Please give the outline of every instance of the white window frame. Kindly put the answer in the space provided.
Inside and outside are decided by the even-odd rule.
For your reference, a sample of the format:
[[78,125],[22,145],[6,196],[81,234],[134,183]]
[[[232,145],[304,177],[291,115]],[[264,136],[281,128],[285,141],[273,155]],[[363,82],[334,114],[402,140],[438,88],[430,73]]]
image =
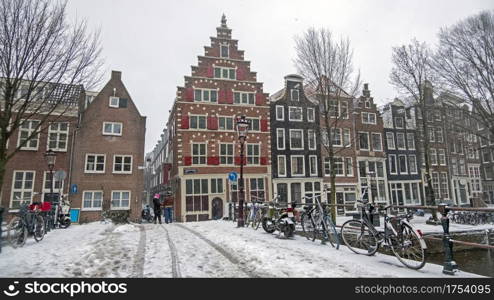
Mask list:
[[[397,149],[396,148],[394,137],[394,132],[386,132],[386,141],[388,149],[393,150]],[[389,142],[391,137],[392,144],[391,146]]]
[[315,110],[316,109],[308,107],[310,108],[307,108],[307,121],[310,122],[315,122]]
[[[11,193],[9,208],[13,209],[14,195],[15,192],[20,192],[22,196],[25,192],[30,192],[31,196],[29,200],[27,199],[23,199],[17,200],[15,201],[20,201],[20,203],[29,201],[31,204],[34,196],[34,191],[36,176],[36,171],[34,170],[15,170],[12,172],[13,176],[12,178]],[[33,173],[33,177],[31,187],[31,189],[26,189],[25,186],[25,181],[26,173],[29,172]],[[22,172],[23,173],[22,186],[23,187],[19,189],[15,189],[16,173],[20,173]],[[17,209],[19,208],[14,208]]]
[[[298,89],[293,88],[291,89],[290,90],[290,100],[293,101],[300,101],[300,93]],[[294,94],[296,95],[296,99],[295,100]]]
[[[103,174],[105,173],[106,165],[106,154],[88,153],[86,153],[85,158],[84,173],[88,173]],[[87,168],[88,162],[88,158],[89,156],[93,156],[95,157],[94,166],[94,170],[88,170]],[[103,165],[103,169],[102,171],[98,171],[96,170],[97,162],[99,156],[103,156],[104,160]]]
[[[101,211],[102,209],[104,198],[104,194],[102,190],[85,190],[82,192],[81,207],[81,211]],[[93,207],[94,199],[94,194],[97,193],[101,193],[101,206],[99,207]],[[90,193],[92,194],[91,201],[91,207],[86,207],[84,206],[85,200],[85,195],[86,193]]]
[[[343,147],[348,147],[352,145],[351,132],[352,131],[348,128],[343,128],[342,131],[342,139]],[[345,143],[346,137],[348,138],[348,143]]]
[[[398,160],[399,170],[398,170],[400,175],[403,174],[408,174],[408,159],[407,155],[403,154],[400,154],[397,156]],[[402,172],[402,166],[400,158],[404,158],[405,166],[405,171]]]
[[[124,155],[116,154],[114,155],[113,156],[113,172],[111,173],[118,174],[132,174],[133,168],[133,155]],[[117,171],[115,170],[116,164],[116,159],[117,157],[121,157],[122,159],[122,164],[121,162],[122,170],[124,169],[125,161],[124,163],[125,159],[126,158],[130,157],[131,161],[130,162],[130,171]]]
[[[47,149],[50,149],[56,152],[66,152],[68,148],[69,130],[69,126],[70,126],[69,122],[54,122],[49,124],[48,128],[47,145]],[[59,148],[58,146],[60,142],[60,135],[62,134],[66,134],[65,147],[63,148]],[[55,144],[56,142],[57,147],[50,147],[50,142],[51,142],[50,138],[51,134],[56,134],[57,140],[56,138]],[[68,124],[67,125],[67,129],[64,131],[59,129],[62,123]],[[53,130],[52,127],[53,124],[57,124],[57,130]]]
[[[277,155],[277,171],[278,177],[286,177],[287,175],[286,155]],[[280,173],[280,167],[282,164],[280,162],[280,158],[284,159],[283,160],[284,173]]]
[[[369,132],[360,132],[359,130],[358,134],[359,148],[359,150],[367,151],[370,151],[370,147]],[[360,135],[362,134],[366,134],[367,136],[367,146],[369,147],[365,148],[361,148],[360,139]]]
[[[389,154],[389,163],[388,165],[389,169],[389,173],[393,175],[397,175],[398,173],[398,165],[397,156],[394,154]],[[394,158],[395,166],[395,172],[392,171],[393,169],[391,165],[392,161],[392,159],[390,158]]]
[[[191,164],[192,165],[198,166],[207,165],[207,161],[208,147],[207,143],[203,142],[193,142],[190,144]],[[194,155],[193,149],[194,145],[206,145],[204,146],[205,152],[204,154],[198,153],[200,154]],[[199,163],[195,164],[194,161],[194,157],[198,157],[198,159]],[[200,161],[203,156],[204,158],[204,163],[200,163]],[[200,152],[200,146],[199,146],[198,151]]]
[[[394,121],[395,128],[399,129],[403,129],[405,126],[405,119],[402,117],[396,117],[395,116]],[[402,126],[398,126],[398,122],[395,120],[400,119],[402,120]]]
[[[436,166],[438,165],[437,154],[436,149],[434,148],[430,148],[429,157],[430,162],[432,166]],[[432,158],[432,157],[434,157],[434,162]]]
[[[408,170],[410,174],[418,174],[418,167],[417,158],[415,154],[410,154],[408,157],[408,161],[409,167],[408,165]],[[410,165],[410,160],[413,156],[413,159],[415,163],[415,171],[412,171],[410,167],[411,163]]]
[[[228,80],[235,80],[237,79],[236,74],[236,68],[225,67],[217,66],[213,66],[213,77],[217,79]],[[228,70],[228,76],[226,77],[223,76],[223,71],[224,69]],[[220,76],[218,77],[216,77],[216,70],[214,69],[220,69]],[[234,78],[230,78],[230,73],[232,69],[233,71]]]
[[[233,91],[233,103],[237,105],[251,105],[251,106],[255,105],[256,100],[255,99],[256,97],[255,92],[237,91]],[[237,103],[235,94],[238,94],[239,96],[239,100]],[[244,102],[244,95],[246,95],[246,102]],[[251,104],[250,99],[252,99],[252,103]],[[249,96],[252,95],[252,97]]]
[[[438,159],[437,158],[438,164],[438,165],[445,166],[447,165],[446,160],[446,158],[445,149],[437,149],[437,153]],[[443,163],[441,163],[441,161],[440,157],[443,157]]]
[[[309,155],[309,175],[312,176],[317,176],[318,174],[318,162],[317,155]],[[315,169],[314,171],[312,168],[312,160],[315,159],[315,165],[314,163]]]
[[[229,44],[220,44],[220,57],[223,58],[229,58],[230,51],[229,46]],[[223,56],[223,48],[226,48],[227,50],[227,56]]]
[[[362,112],[362,123],[365,124],[370,124],[374,125],[377,124],[377,118],[376,113],[366,112]],[[373,116],[373,123],[370,119],[370,116]]]
[[[407,133],[406,136],[406,148],[407,146],[409,150],[415,150],[415,134],[413,133]],[[412,143],[412,145],[410,145],[410,140]],[[412,137],[411,139],[409,138]]]
[[[245,157],[246,161],[246,165],[260,165],[261,151],[261,144],[259,143],[247,143],[246,146],[246,155]],[[248,151],[248,146],[251,146],[249,145],[256,146],[259,148],[258,155],[253,155],[249,156]],[[253,161],[257,158],[257,163],[249,163],[249,157],[252,157]]]
[[[109,107],[115,108],[119,108],[120,97],[119,99],[119,97],[111,96],[109,98]],[[116,106],[115,104],[112,104],[112,100],[116,100],[117,102]]]
[[[233,143],[219,143],[219,153],[220,165],[234,165],[235,161],[235,144]],[[221,150],[221,146],[223,145],[227,145],[225,149],[226,149],[226,154],[224,155],[222,155]],[[231,145],[232,147],[232,153],[230,156],[228,153],[228,145]],[[225,160],[227,163],[221,163],[221,158],[225,156]],[[228,163],[228,161],[230,157],[231,159],[231,163]]]
[[[298,122],[302,122],[303,120],[303,109],[302,107],[290,106],[288,107],[289,117],[289,121]],[[296,119],[292,118],[292,114],[291,110],[292,108],[295,109],[300,110],[300,119]]]
[[[290,157],[291,175],[293,177],[304,177],[305,175],[305,156],[303,155],[291,155]],[[302,173],[298,173],[296,174],[294,173],[293,162],[294,158],[301,158],[303,163],[302,164]]]
[[[130,190],[112,190],[111,192],[111,196],[110,209],[113,210],[130,210],[130,205],[132,198],[132,194]],[[121,206],[115,207],[113,205],[114,197],[114,193],[119,193],[120,195],[120,199],[119,201],[121,204],[122,200],[122,194],[124,193],[128,193],[129,195],[128,202],[129,202],[128,206],[125,207]]]
[[[352,157],[345,157],[344,160],[344,170],[345,176],[349,177],[353,177],[354,176],[353,169],[353,161]],[[347,166],[348,168],[347,162],[349,161],[350,163],[350,167],[348,170]],[[352,172],[347,172],[349,170]]]
[[[102,134],[106,136],[122,136],[123,132],[123,123],[121,122],[103,122]],[[120,133],[116,133],[114,132],[115,126],[116,125],[120,125]],[[105,132],[105,129],[107,124],[111,125],[111,132]]]
[[[304,130],[302,129],[289,129],[290,148],[290,150],[304,150]],[[292,147],[292,132],[296,132],[294,131],[301,132],[301,148],[296,148]]]
[[[250,125],[249,132],[261,132],[261,119],[259,118],[247,118],[247,121],[248,119]],[[253,129],[252,127],[254,123],[253,121],[255,120],[258,125],[258,129]]]
[[[48,189],[46,186],[50,178],[50,173],[49,171],[45,171],[43,177],[43,183],[42,188],[43,194],[45,193],[49,193],[52,191],[51,190],[48,186]],[[63,194],[64,182],[64,181],[55,180],[55,176],[53,179],[54,179],[52,183],[53,192],[55,193],[59,191],[62,191]],[[59,185],[59,187],[57,187],[57,182]]]
[[[277,128],[276,131],[276,144],[277,150],[285,150],[286,148],[286,144],[285,129],[283,128]],[[280,147],[279,142],[279,140],[282,135],[283,140],[282,147]],[[281,135],[279,134],[282,133]]]
[[[308,131],[308,149],[311,150],[316,150],[317,148],[317,141],[316,132],[314,130],[310,129]],[[311,147],[311,139],[313,139],[313,147]]]
[[[384,151],[383,148],[382,137],[381,133],[371,132],[370,135],[371,140],[372,144],[372,151],[378,152],[382,152]],[[373,141],[374,143],[373,137],[374,135],[378,135],[379,137],[380,145],[380,149],[378,150],[374,149],[374,145]]]
[[[222,131],[226,131],[231,132],[235,131],[235,118],[234,118],[231,116],[225,116],[221,115],[219,116],[218,117],[218,130]],[[227,129],[226,127],[227,121],[226,119],[231,119],[232,121],[232,129]],[[221,118],[225,119],[225,130],[220,127],[220,119],[223,119]],[[207,128],[207,116],[206,118],[206,130]],[[205,129],[201,129],[199,130],[203,130]]]
[[[396,148],[399,150],[406,150],[407,144],[406,146],[407,142],[405,133],[401,132],[397,132],[396,135]],[[398,144],[399,136],[402,136],[403,138],[403,147],[399,147],[399,142]]]
[[[219,97],[218,93],[218,89],[212,89],[198,88],[194,88],[194,102],[201,102],[214,103],[218,103],[218,99]],[[212,92],[216,92],[216,101],[211,101],[211,96]],[[201,99],[197,99],[196,96],[196,91],[200,91],[201,93]],[[210,95],[208,96],[209,100],[204,100],[204,96],[206,92],[207,93]]]
[[[32,135],[35,130],[34,128],[33,130],[33,122],[41,122],[40,120],[32,119],[22,119],[18,128],[18,137],[17,146],[18,148],[21,144],[21,132],[23,131],[27,131],[28,133],[28,137]],[[37,151],[39,147],[40,141],[40,132],[38,131],[33,137],[26,142],[24,146],[20,148],[20,150]],[[25,122],[29,122],[29,127],[28,129],[22,128],[23,123]],[[36,140],[36,147],[32,147],[28,146],[30,142]]]
[[[284,119],[284,106],[278,105],[276,105],[276,110],[275,112],[276,116],[276,120],[279,121],[284,121],[285,117]],[[282,117],[280,118],[278,118],[278,110],[281,109]]]

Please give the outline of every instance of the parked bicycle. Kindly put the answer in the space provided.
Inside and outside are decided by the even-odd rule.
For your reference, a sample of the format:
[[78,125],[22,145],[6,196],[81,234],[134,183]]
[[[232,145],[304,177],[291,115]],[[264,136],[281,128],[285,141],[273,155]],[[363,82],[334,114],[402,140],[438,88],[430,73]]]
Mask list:
[[372,213],[375,209],[374,205],[366,201],[357,200],[358,203],[362,203],[361,207],[359,220],[348,220],[342,225],[341,232],[342,239],[346,246],[352,251],[356,253],[370,256],[375,254],[381,245],[385,247],[390,248],[399,261],[409,268],[414,269],[420,269],[425,265],[426,251],[427,247],[421,232],[413,227],[409,221],[413,217],[413,213],[397,216],[388,216],[387,211],[391,206],[377,208],[381,211],[384,211],[384,231],[379,231],[373,226],[372,217]]
[[263,229],[268,233],[279,232],[279,237],[282,233],[287,238],[293,237],[295,231],[295,227],[294,208],[296,207],[296,203],[291,203],[290,207],[279,203],[280,196],[276,196],[273,200],[269,205],[263,217],[262,222]]
[[7,241],[15,248],[24,246],[27,240],[28,234],[32,234],[36,242],[40,242],[43,238],[45,234],[45,221],[41,214],[40,203],[36,202],[30,205],[26,202],[21,204],[17,217],[16,215],[9,223],[7,227]]
[[262,222],[263,212],[263,208],[266,208],[267,206],[263,200],[262,202],[263,198],[258,200],[253,200],[248,207],[248,208],[245,221],[245,226],[247,227],[251,226],[256,230],[259,228]]
[[494,224],[494,213],[482,212],[454,211],[456,212],[452,212],[447,216],[455,223],[460,224],[473,225],[490,224]]
[[316,200],[309,204],[305,204],[303,212],[301,216],[301,226],[307,239],[314,241],[317,237],[321,237],[321,243],[325,244],[328,240],[333,248],[339,249],[340,241],[335,224],[332,219],[329,206],[320,202],[321,195],[318,195],[311,197],[306,196],[301,199],[308,200]]

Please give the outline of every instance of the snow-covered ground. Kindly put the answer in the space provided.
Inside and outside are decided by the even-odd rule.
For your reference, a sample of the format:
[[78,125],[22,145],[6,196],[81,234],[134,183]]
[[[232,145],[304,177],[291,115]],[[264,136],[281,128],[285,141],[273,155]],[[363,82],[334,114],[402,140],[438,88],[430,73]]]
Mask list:
[[[441,265],[428,264],[418,271],[407,269],[393,256],[378,254],[372,257],[362,256],[355,254],[343,246],[337,251],[330,246],[311,241],[299,236],[289,240],[276,238],[275,234],[267,234],[261,228],[256,231],[251,228],[237,228],[232,221],[207,221],[195,223],[157,225],[153,224],[140,225],[136,224],[120,225],[93,223],[82,225],[74,225],[66,229],[55,230],[48,233],[43,241],[36,243],[31,237],[23,248],[14,249],[9,246],[3,247],[0,256],[0,277],[443,277]],[[460,272],[456,276],[469,277],[478,275]]]

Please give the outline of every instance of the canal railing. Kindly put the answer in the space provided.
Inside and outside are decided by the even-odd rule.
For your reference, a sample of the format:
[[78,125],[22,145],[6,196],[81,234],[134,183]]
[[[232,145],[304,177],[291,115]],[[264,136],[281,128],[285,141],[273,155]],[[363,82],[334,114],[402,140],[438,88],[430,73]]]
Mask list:
[[[494,213],[494,208],[483,208],[461,207],[453,207],[446,204],[440,204],[436,206],[424,206],[390,205],[390,208],[403,209],[418,209],[436,211],[442,215],[440,220],[443,231],[442,234],[442,238],[439,238],[431,236],[423,236],[424,239],[440,241],[443,243],[444,255],[443,272],[444,274],[453,275],[458,271],[458,266],[453,258],[453,246],[454,244],[486,249],[490,252],[494,252],[494,230],[486,230],[487,243],[485,244],[469,242],[457,240],[451,238],[449,224],[450,220],[447,214],[451,211],[460,211],[483,212],[490,212]],[[355,204],[325,204],[329,206],[344,207],[355,207]]]

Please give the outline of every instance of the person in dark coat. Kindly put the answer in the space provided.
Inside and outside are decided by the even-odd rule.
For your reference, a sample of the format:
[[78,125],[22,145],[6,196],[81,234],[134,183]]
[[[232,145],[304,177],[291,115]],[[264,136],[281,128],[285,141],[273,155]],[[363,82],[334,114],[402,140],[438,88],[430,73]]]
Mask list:
[[160,196],[159,194],[155,194],[153,198],[154,214],[154,218],[153,220],[155,225],[158,218],[159,221],[159,224],[162,224],[161,213],[161,209]]

